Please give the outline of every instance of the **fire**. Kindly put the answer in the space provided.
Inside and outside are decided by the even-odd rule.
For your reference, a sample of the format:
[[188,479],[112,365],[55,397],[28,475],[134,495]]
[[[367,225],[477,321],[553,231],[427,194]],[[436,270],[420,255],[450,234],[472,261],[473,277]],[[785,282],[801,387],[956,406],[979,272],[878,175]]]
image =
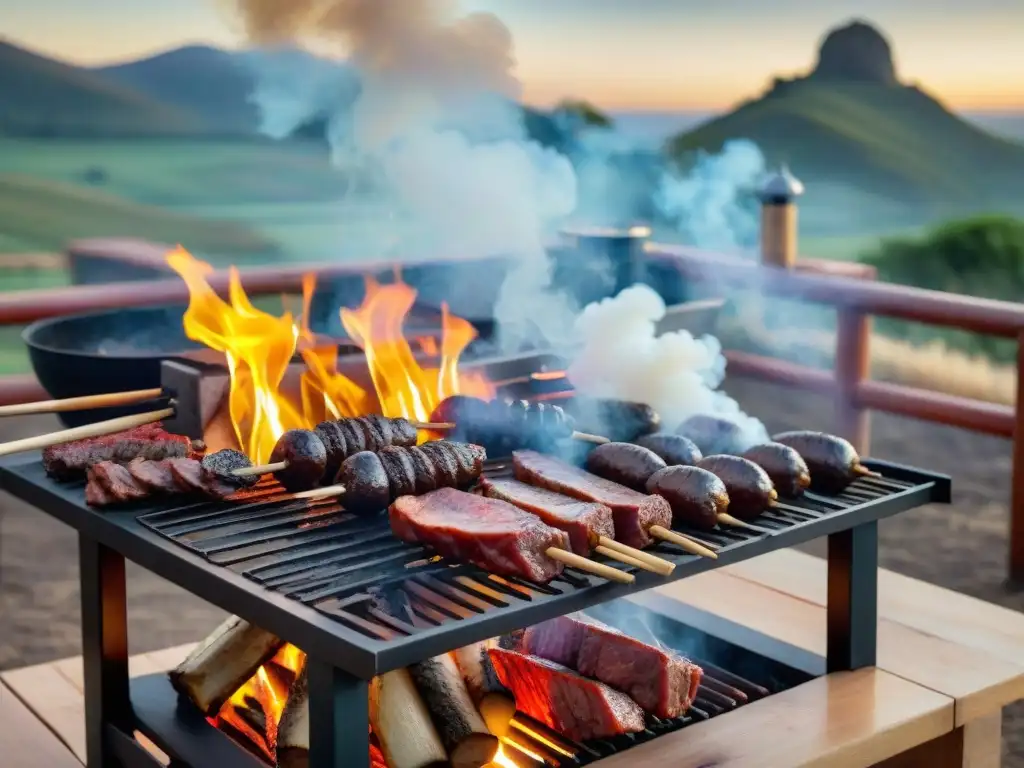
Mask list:
[[[483,377],[459,371],[459,357],[477,334],[472,325],[442,307],[440,339],[414,339],[422,355],[437,359],[436,367],[422,366],[402,328],[415,300],[417,291],[400,281],[384,285],[368,276],[365,300],[357,309],[340,308],[341,322],[353,341],[362,348],[372,390],[361,386],[339,370],[335,343],[323,343],[309,330],[308,315],[316,278],[310,274],[303,281],[303,309],[299,317],[288,311],[277,317],[254,306],[243,289],[237,269],[231,268],[227,302],[218,296],[207,280],[214,269],[179,247],[167,254],[167,263],[186,281],[191,299],[182,321],[187,337],[224,354],[230,375],[229,414],[238,444],[256,463],[266,463],[279,436],[289,429],[314,427],[320,421],[372,413],[424,422],[442,399],[460,393],[491,399],[494,387]],[[297,352],[306,364],[296,392],[288,391],[286,373]]]
[[[254,676],[222,706],[213,724],[226,723],[249,738],[251,742],[261,748],[269,758],[274,759],[277,731],[287,700],[291,684],[301,668],[305,657],[301,650],[290,644],[285,644],[269,662],[259,668]],[[262,714],[262,727],[256,727],[240,713],[254,710]]]
[[504,745],[500,745],[498,753],[495,756],[492,762],[492,766],[495,768],[521,768],[507,753],[504,748]]

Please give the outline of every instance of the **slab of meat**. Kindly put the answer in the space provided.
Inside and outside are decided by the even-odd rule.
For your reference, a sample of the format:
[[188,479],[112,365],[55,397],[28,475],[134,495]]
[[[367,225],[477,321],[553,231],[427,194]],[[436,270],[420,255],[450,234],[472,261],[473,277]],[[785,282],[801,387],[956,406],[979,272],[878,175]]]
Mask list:
[[429,546],[448,559],[471,563],[499,575],[519,577],[536,582],[547,582],[562,572],[563,565],[545,554],[550,547],[566,550],[570,547],[567,533],[545,525],[537,518],[505,502],[443,487],[421,496],[401,496],[389,507],[389,519],[392,531],[400,540]]
[[114,461],[104,461],[88,466],[85,494],[87,504],[94,507],[103,507],[138,501],[160,495],[195,495],[213,499],[224,499],[238,489],[204,469],[198,460],[187,458],[174,458],[155,461],[138,458],[125,465]]
[[581,614],[556,618],[528,628],[524,634],[522,649],[526,652],[569,667],[627,694],[646,711],[659,717],[668,719],[681,716],[690,708],[697,694],[703,673],[700,667],[676,653],[647,644]]
[[575,742],[639,732],[645,729],[644,714],[640,706],[626,695],[600,682],[586,678],[563,666],[538,657],[493,647],[488,652],[501,683],[512,692],[518,710]]
[[544,523],[568,533],[573,551],[582,556],[588,556],[600,537],[615,538],[615,532],[611,509],[603,504],[582,501],[513,479],[493,479],[483,478],[479,486],[486,496],[506,501],[536,516]]
[[50,476],[63,481],[80,479],[91,465],[104,461],[126,463],[136,458],[155,460],[188,456],[190,452],[190,442],[188,438],[166,432],[159,423],[153,423],[110,435],[54,445],[43,450],[42,459],[45,470]]
[[623,544],[637,548],[649,546],[655,541],[647,531],[654,525],[670,528],[672,520],[671,506],[661,496],[647,495],[592,474],[556,458],[532,451],[515,451],[513,455],[514,473],[518,480],[581,500],[605,505],[612,510],[615,538]]

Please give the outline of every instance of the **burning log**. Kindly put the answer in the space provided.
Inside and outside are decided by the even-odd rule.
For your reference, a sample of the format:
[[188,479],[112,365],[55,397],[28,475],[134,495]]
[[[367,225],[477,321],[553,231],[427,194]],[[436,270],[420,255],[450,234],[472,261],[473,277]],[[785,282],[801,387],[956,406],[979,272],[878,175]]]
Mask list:
[[310,736],[309,721],[309,692],[306,672],[303,667],[291,688],[278,727],[276,757],[278,768],[308,768]]
[[214,716],[229,698],[254,676],[261,666],[273,657],[283,645],[284,641],[270,633],[252,625],[236,616],[231,616],[215,629],[181,664],[168,674],[176,690],[190,699],[208,716]]
[[445,654],[413,665],[408,669],[413,681],[429,712],[446,750],[453,768],[481,768],[492,761],[500,746],[499,740],[490,733],[475,705],[452,656]]
[[419,694],[408,670],[399,669],[377,677],[371,682],[369,703],[371,725],[380,742],[382,752],[388,765],[392,768],[436,768],[449,765],[448,756],[426,706]]

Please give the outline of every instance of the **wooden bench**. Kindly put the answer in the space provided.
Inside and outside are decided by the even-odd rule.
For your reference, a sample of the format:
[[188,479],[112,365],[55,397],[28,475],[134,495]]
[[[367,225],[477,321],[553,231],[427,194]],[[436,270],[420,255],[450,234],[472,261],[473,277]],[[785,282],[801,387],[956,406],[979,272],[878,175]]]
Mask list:
[[[835,768],[994,768],[1000,764],[1001,709],[1024,696],[1024,615],[883,570],[879,575],[878,667],[823,677],[718,718],[644,744],[601,763],[602,768],[634,768],[638,765],[682,767],[789,768],[796,765]],[[631,599],[657,611],[670,614],[677,604],[765,636],[814,658],[825,654],[825,562],[789,549],[639,594]],[[74,658],[0,674],[0,701],[0,754],[5,768],[65,768],[85,760],[81,659]],[[190,651],[190,645],[132,657],[133,675],[168,670]]]

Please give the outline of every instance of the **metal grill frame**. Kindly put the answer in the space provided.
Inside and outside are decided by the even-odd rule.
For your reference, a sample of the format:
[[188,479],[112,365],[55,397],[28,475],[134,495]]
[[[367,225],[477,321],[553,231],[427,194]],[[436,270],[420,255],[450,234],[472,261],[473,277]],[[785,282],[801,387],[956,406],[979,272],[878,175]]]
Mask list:
[[911,483],[910,489],[724,552],[717,561],[683,558],[670,579],[640,573],[634,585],[602,584],[560,599],[554,611],[541,604],[501,613],[491,620],[472,622],[454,630],[443,626],[428,630],[404,643],[384,643],[370,639],[317,610],[264,588],[243,576],[216,565],[146,527],[138,518],[147,510],[96,511],[86,507],[81,486],[62,486],[46,477],[38,453],[0,461],[0,487],[74,528],[79,534],[80,568],[88,767],[154,768],[158,763],[131,737],[137,723],[132,707],[127,661],[128,657],[125,557],[213,604],[287,640],[306,651],[311,713],[310,768],[370,768],[365,736],[369,727],[368,682],[372,675],[554,616],[577,610],[821,536],[828,536],[827,672],[874,666],[877,634],[877,520],[923,504],[950,502],[951,484],[949,477],[878,461],[863,462],[889,478]]

